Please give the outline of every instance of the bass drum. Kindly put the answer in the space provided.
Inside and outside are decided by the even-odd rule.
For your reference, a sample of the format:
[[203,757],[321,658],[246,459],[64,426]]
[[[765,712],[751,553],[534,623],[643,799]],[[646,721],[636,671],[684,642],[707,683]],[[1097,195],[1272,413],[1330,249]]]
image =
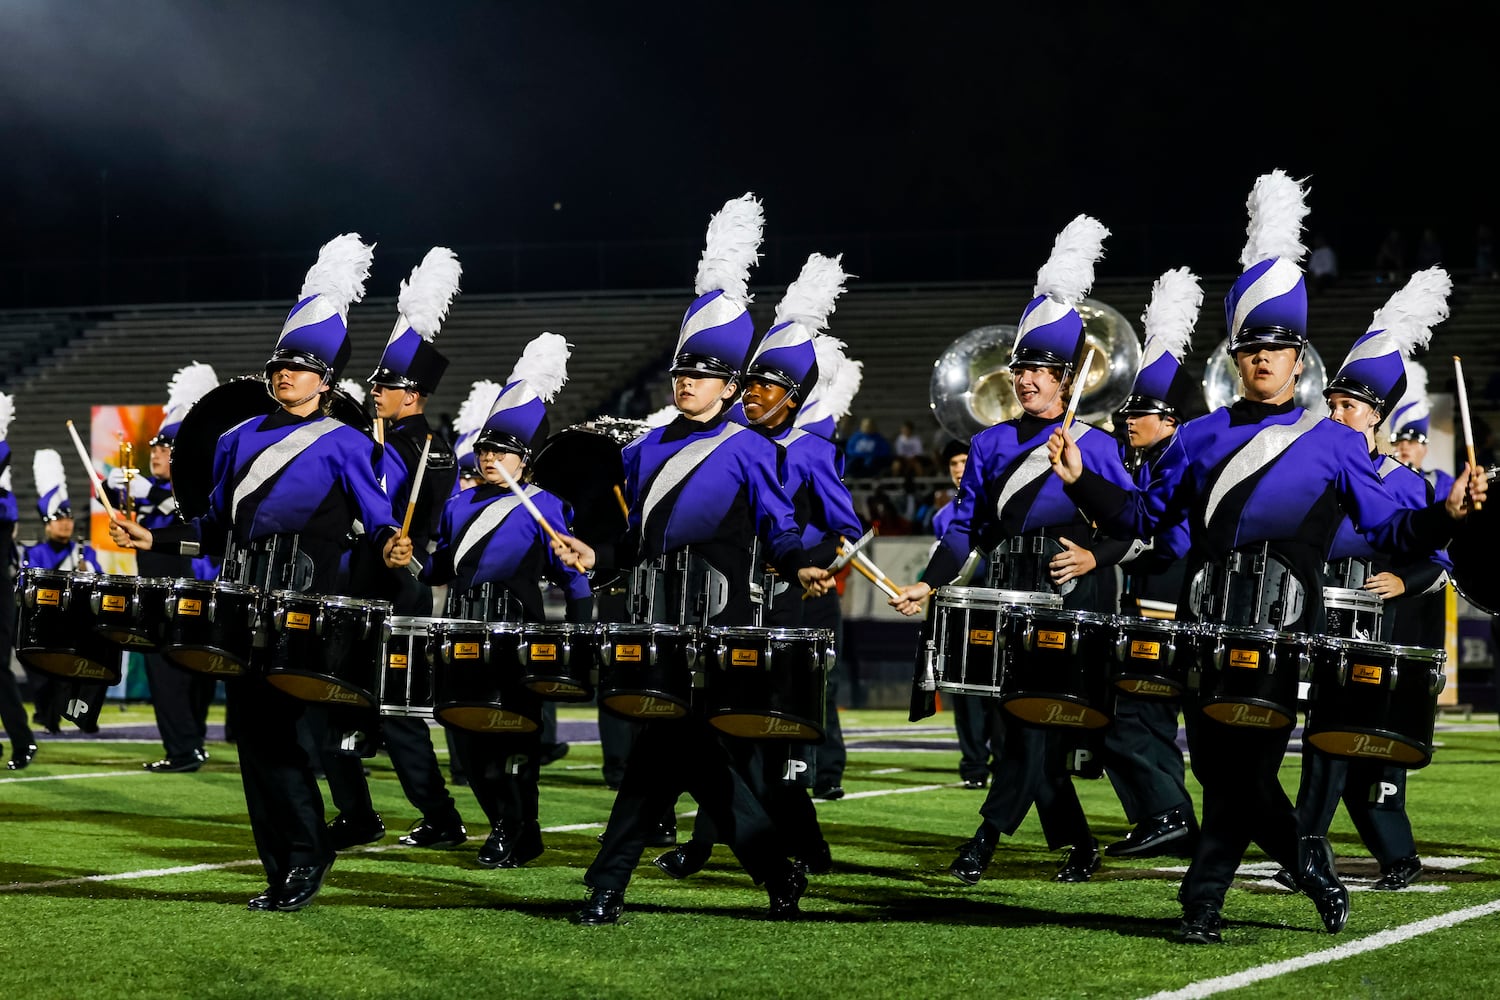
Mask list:
[[[1500,502],[1500,498],[1492,495],[1482,509],[1471,513],[1460,523],[1447,550],[1454,567],[1452,576],[1456,590],[1471,604],[1490,615],[1500,615],[1500,575],[1495,572],[1496,561],[1500,558],[1500,521],[1494,511],[1494,505]],[[1500,475],[1500,466],[1492,466],[1485,470],[1492,492]]]
[[[271,413],[278,407],[262,375],[246,375],[224,382],[201,397],[184,416],[173,444],[171,459],[172,486],[180,518],[190,520],[207,513],[213,482],[214,454],[221,435],[246,420]],[[337,387],[330,389],[331,415],[369,435],[373,434],[373,422],[363,406]]]
[[625,479],[621,448],[650,428],[645,422],[618,418],[601,417],[594,420],[571,426],[550,436],[534,457],[530,465],[532,481],[568,502],[573,509],[572,534],[590,543],[611,541],[623,534],[627,525],[622,489]]

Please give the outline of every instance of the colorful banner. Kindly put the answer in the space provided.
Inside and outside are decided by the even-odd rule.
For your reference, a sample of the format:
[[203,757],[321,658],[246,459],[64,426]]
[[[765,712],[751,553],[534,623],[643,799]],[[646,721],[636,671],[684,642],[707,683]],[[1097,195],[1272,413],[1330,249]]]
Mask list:
[[[164,413],[163,405],[147,405],[97,405],[92,407],[88,447],[95,470],[106,479],[114,468],[133,468],[141,475],[150,475],[150,440],[160,428]],[[103,571],[108,574],[133,575],[137,572],[134,552],[117,548],[109,538],[107,513],[96,495],[90,496],[89,542],[97,553]]]

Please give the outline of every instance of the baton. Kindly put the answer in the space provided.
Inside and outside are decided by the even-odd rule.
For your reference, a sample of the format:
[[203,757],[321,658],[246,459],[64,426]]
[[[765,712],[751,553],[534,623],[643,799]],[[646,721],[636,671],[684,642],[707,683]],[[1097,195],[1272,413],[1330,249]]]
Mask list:
[[107,496],[102,483],[95,470],[73,422],[70,418],[66,421],[67,427],[89,478],[94,487],[95,494],[100,500],[111,520],[119,519]]
[[[1473,474],[1478,468],[1475,459],[1474,445],[1465,385],[1460,357],[1455,355],[1453,359],[1455,367],[1457,394],[1467,453],[1467,458],[1470,469],[1471,484]],[[1471,504],[1475,511],[1482,509],[1482,504],[1475,502]]]
[[413,517],[426,469],[432,436],[429,432],[426,438],[413,481],[408,505],[400,533],[401,537],[409,537],[409,527]]

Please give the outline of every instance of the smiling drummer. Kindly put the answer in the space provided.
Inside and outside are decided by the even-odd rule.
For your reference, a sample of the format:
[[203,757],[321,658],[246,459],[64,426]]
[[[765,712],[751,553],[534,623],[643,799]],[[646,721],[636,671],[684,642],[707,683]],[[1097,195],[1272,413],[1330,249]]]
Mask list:
[[[1049,472],[1045,445],[1050,432],[1061,424],[1085,346],[1084,322],[1074,306],[1088,293],[1108,230],[1096,220],[1080,214],[1059,234],[1047,263],[1038,272],[1035,297],[1024,310],[1010,360],[1012,383],[1023,414],[975,434],[955,504],[956,512],[922,574],[923,580],[952,581],[972,548],[988,555],[990,588],[1062,594],[1065,608],[1092,612],[1111,611],[1101,602],[1098,566],[1114,565],[1129,548],[1125,542],[1098,538]],[[1073,733],[1005,718],[977,831],[960,849],[949,871],[965,885],[979,882],[1002,833],[1012,835],[1036,803],[1049,846],[1064,852],[1054,880],[1072,883],[1087,881],[1100,866],[1100,855],[1067,768],[1080,741]],[[1081,423],[1077,431],[1085,462],[1104,480],[1125,487],[1130,481],[1112,436]],[[890,603],[904,614],[915,615],[935,589],[927,582],[907,585]]]
[[[390,566],[406,564],[411,554],[411,540],[400,536],[391,505],[377,478],[373,439],[327,413],[329,394],[350,354],[346,310],[362,297],[373,251],[354,234],[344,234],[323,245],[265,367],[267,390],[277,407],[267,415],[243,421],[219,437],[207,512],[190,523],[151,530],[128,520],[111,522],[111,537],[119,546],[192,555],[225,553],[221,579],[263,588],[333,594],[344,543],[355,518],[365,526],[362,544],[373,545]],[[241,773],[253,835],[267,878],[267,888],[248,902],[253,911],[295,911],[309,904],[318,893],[335,856],[326,834],[323,798],[310,760],[298,741],[298,724],[308,703],[284,693],[258,675],[226,681],[237,736]]]

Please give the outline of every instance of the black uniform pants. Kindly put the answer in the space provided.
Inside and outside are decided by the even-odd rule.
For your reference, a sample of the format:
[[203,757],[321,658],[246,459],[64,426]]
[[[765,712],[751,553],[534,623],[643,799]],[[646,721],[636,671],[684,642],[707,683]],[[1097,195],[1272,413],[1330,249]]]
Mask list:
[[954,715],[955,728],[960,752],[959,775],[965,781],[985,780],[989,776],[992,753],[991,742],[994,714],[998,709],[996,701],[989,696],[944,692]]
[[[407,716],[381,716],[378,721],[381,743],[386,750],[405,796],[425,820],[438,825],[450,824],[458,821],[457,807],[438,766],[427,719]],[[346,713],[314,706],[309,713],[310,728],[319,747],[322,764],[332,800],[339,814],[350,817],[369,817],[375,812],[362,760],[356,753],[339,749],[342,733],[350,724]]]
[[1078,742],[1076,734],[1062,729],[1029,725],[997,712],[994,718],[997,753],[990,767],[992,781],[979,811],[985,826],[1012,836],[1035,804],[1048,847],[1091,845],[1092,836],[1068,769],[1069,756]]
[[1190,816],[1193,811],[1191,798],[1185,784],[1185,764],[1177,742],[1179,703],[1176,699],[1152,699],[1121,695],[1116,699],[1113,720],[1104,735],[1104,768],[1123,806],[1126,818],[1132,825],[1174,809],[1184,809]]
[[514,834],[525,823],[538,821],[540,757],[542,743],[540,730],[522,734],[482,733],[450,727],[446,729],[450,744],[458,756],[472,792],[492,828],[501,827]]
[[217,679],[212,675],[175,666],[158,653],[145,653],[144,658],[153,709],[166,756],[169,760],[182,760],[203,749],[207,732],[207,717],[217,686]]
[[11,564],[14,553],[14,522],[0,519],[0,725],[11,742],[13,751],[35,744],[35,739],[11,664],[14,640],[15,616],[15,590],[11,576]]
[[846,668],[844,658],[844,630],[839,596],[835,590],[823,595],[802,602],[802,627],[831,629],[834,633],[835,658],[827,678],[825,725],[825,741],[812,750],[813,772],[812,785],[815,793],[841,784],[848,759],[839,714],[839,694]]
[[1351,760],[1330,756],[1308,749],[1304,754],[1296,808],[1299,836],[1326,837],[1341,799],[1362,841],[1384,871],[1395,861],[1417,854],[1406,804],[1406,770],[1375,761]]

